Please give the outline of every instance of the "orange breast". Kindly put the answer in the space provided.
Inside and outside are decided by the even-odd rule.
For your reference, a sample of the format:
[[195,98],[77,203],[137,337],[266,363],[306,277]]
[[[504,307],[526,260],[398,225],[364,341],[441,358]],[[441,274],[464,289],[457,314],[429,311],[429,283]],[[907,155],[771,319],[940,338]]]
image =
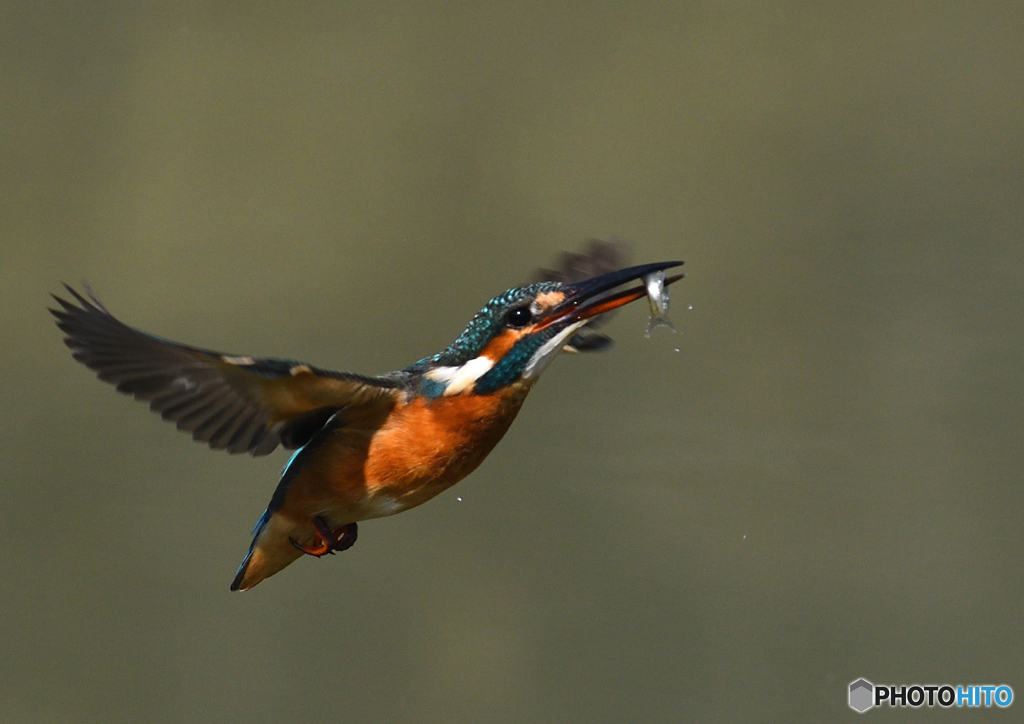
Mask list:
[[393,501],[400,510],[418,505],[453,485],[474,470],[486,457],[509,428],[520,408],[529,388],[525,386],[514,386],[494,395],[458,395],[433,399],[417,398],[396,408],[370,441],[363,469],[366,491],[371,496]]
[[397,513],[425,502],[471,473],[487,456],[511,425],[529,390],[529,385],[519,383],[492,395],[457,395],[432,399],[418,397],[396,403],[394,408],[362,417],[354,415],[318,445],[289,485],[279,512],[297,523],[307,523],[317,516],[325,516],[335,527],[353,522]]

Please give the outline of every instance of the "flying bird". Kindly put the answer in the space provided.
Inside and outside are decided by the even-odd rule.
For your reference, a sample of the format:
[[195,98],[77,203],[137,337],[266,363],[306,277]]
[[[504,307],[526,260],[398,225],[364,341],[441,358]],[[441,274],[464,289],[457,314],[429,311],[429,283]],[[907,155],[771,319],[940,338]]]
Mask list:
[[65,285],[73,301],[54,296],[60,308],[50,309],[74,357],[119,390],[149,403],[150,409],[214,449],[264,456],[280,446],[294,451],[265,510],[253,530],[252,543],[231,584],[231,590],[247,590],[305,555],[319,557],[349,548],[356,542],[358,521],[389,516],[420,505],[460,481],[478,467],[510,427],[535,381],[561,350],[585,351],[607,347],[607,339],[583,328],[600,316],[647,295],[644,285],[621,289],[626,284],[683,264],[677,260],[606,271],[617,259],[614,247],[591,247],[590,252],[568,260],[589,259],[600,273],[581,279],[579,265],[546,274],[548,279],[507,290],[489,301],[448,348],[398,371],[376,376],[331,371],[296,361],[221,353],[172,342],[130,327],[113,316],[87,288],[86,296]]

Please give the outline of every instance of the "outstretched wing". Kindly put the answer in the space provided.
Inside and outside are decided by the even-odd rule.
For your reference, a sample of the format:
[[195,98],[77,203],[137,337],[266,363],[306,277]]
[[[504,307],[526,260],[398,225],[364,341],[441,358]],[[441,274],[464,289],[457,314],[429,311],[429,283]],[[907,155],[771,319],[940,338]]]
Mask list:
[[53,295],[62,309],[51,309],[74,357],[118,389],[150,404],[150,408],[214,449],[225,449],[232,453],[268,454],[280,444],[293,449],[306,443],[334,413],[343,408],[392,405],[400,392],[401,382],[390,378],[367,377],[323,370],[294,361],[228,355],[163,340],[127,326],[111,315],[90,291],[87,299],[65,284],[78,305]]

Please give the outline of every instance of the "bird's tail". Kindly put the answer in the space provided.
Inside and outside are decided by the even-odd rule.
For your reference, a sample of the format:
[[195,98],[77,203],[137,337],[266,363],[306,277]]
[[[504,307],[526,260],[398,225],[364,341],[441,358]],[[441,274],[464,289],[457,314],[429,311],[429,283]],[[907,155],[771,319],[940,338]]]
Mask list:
[[257,523],[253,532],[254,537],[248,553],[240,566],[230,587],[232,591],[241,590],[248,590],[263,580],[283,569],[304,554],[291,544],[290,538],[294,533],[295,525],[279,512],[271,513],[268,509]]

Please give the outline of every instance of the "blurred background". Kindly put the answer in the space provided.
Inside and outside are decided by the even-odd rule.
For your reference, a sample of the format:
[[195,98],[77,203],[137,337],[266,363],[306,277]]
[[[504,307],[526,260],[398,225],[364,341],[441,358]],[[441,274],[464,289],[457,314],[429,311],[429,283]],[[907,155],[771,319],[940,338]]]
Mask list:
[[[0,372],[0,456],[0,722],[520,722],[833,721],[857,716],[846,705],[848,682],[1007,684],[1024,696],[1024,483],[1024,42],[1024,16],[1015,2],[707,3],[99,2],[0,5]],[[229,457],[195,443],[73,362],[45,308],[61,281],[89,283],[122,320],[165,337],[234,353],[285,357],[367,374],[399,368],[448,345],[485,301],[591,236],[631,239],[636,262],[685,258],[688,277],[672,289],[676,336],[662,329],[646,340],[643,302],[621,311],[608,327],[617,344],[609,353],[558,359],[532,394],[513,429],[476,474],[421,509],[361,526],[358,546],[341,556],[302,560],[245,595],[227,590],[287,455]],[[938,710],[870,712],[877,720],[931,720]],[[973,711],[976,721],[1011,721],[1021,702],[1009,710]]]

